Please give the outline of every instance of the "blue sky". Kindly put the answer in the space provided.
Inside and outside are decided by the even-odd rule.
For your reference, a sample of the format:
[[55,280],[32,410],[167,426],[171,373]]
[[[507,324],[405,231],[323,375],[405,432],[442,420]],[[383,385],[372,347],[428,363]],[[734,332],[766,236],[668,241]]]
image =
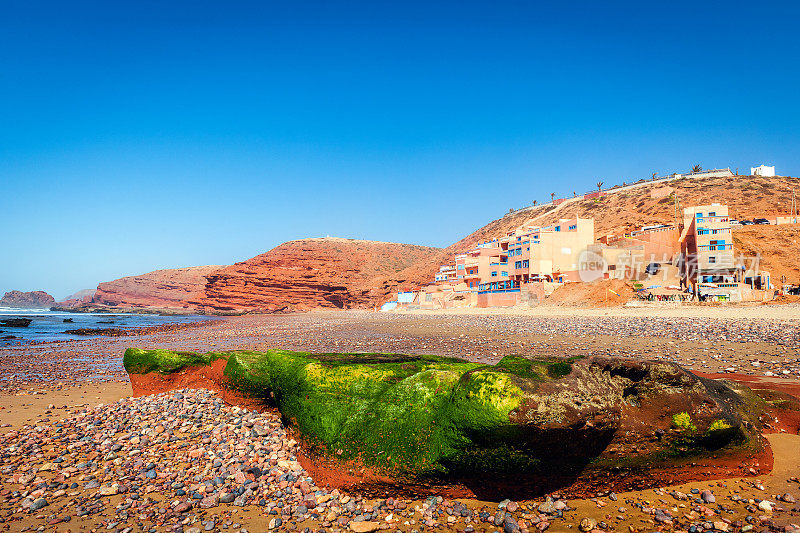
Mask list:
[[106,280],[156,269],[241,261],[291,239],[326,235],[446,246],[512,208],[592,188],[599,178],[608,184],[687,169],[691,166],[746,168],[760,163],[775,164],[779,173],[797,176],[800,169],[798,4],[762,2],[400,2],[7,2],[0,3],[0,291],[45,289],[58,298]]

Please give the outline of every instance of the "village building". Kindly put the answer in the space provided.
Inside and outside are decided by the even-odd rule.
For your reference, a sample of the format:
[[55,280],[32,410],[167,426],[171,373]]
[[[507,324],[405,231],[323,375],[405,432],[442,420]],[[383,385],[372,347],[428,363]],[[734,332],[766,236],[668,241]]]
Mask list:
[[531,225],[522,226],[499,240],[501,255],[504,253],[507,260],[507,275],[517,288],[521,283],[544,280],[561,282],[570,281],[580,281],[579,266],[581,253],[594,243],[594,219],[573,218],[560,220],[558,224],[542,227]]
[[453,283],[457,282],[458,278],[455,266],[449,265],[441,265],[439,272],[437,272],[435,276],[435,280],[437,283],[442,282],[448,282]]
[[683,216],[683,228],[679,241],[681,245],[682,261],[681,269],[685,284],[697,294],[703,284],[733,284],[739,282],[739,273],[734,256],[728,207],[720,204],[712,204],[685,208]]
[[751,172],[749,173],[753,176],[759,176],[772,177],[776,176],[775,171],[775,166],[767,166],[762,164],[757,167],[751,167]]
[[417,306],[423,309],[508,306],[523,304],[535,305],[564,283],[591,282],[602,279],[620,279],[629,281],[642,298],[675,301],[698,300],[715,300],[736,301],[769,299],[772,289],[769,273],[759,270],[757,262],[747,263],[735,257],[728,206],[714,203],[685,208],[678,224],[653,224],[620,236],[608,235],[595,239],[593,218],[560,219],[558,223],[542,226],[529,222],[498,238],[481,243],[466,251],[455,255],[453,263],[441,266],[434,277],[434,283],[417,291],[398,294],[397,306]]

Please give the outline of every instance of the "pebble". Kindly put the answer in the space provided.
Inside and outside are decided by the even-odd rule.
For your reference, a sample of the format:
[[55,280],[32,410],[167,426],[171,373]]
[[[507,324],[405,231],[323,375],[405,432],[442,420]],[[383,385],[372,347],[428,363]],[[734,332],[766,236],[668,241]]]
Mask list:
[[593,530],[597,526],[597,522],[593,519],[588,517],[582,519],[579,524],[579,529],[583,532],[589,532]]

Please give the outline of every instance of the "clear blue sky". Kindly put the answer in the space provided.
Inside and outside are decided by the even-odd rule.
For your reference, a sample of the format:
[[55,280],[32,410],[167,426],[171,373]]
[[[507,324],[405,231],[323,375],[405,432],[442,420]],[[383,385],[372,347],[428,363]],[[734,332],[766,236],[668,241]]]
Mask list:
[[326,235],[446,246],[512,208],[592,188],[599,178],[608,184],[687,169],[696,162],[708,168],[775,164],[779,173],[797,176],[800,165],[800,41],[797,37],[800,4],[793,2],[420,2],[47,2],[5,1],[0,6],[0,291],[45,289],[58,298],[103,281],[160,268],[229,263],[261,253],[288,239]]

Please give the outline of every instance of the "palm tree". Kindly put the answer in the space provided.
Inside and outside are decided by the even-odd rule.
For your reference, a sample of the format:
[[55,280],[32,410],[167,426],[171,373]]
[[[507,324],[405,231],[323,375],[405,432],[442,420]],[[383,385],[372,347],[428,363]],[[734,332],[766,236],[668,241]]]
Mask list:
[[692,167],[692,173],[695,173],[700,172],[703,170],[701,165],[697,164]]
[[555,192],[551,193],[551,203],[554,202],[555,193],[553,193]]
[[598,192],[600,192],[602,188],[603,183],[605,183],[602,181],[600,181],[596,183],[597,189],[598,187]]

